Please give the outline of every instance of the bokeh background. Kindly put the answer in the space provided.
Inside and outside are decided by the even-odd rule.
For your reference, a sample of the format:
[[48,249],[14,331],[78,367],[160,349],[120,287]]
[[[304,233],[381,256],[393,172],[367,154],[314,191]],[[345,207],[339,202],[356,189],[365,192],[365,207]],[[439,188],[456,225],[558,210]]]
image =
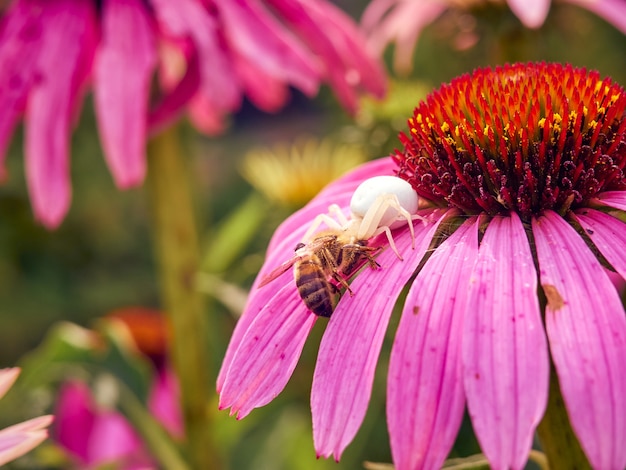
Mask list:
[[[286,173],[293,164],[293,154],[308,145],[309,153],[321,145],[320,166],[312,174],[329,180],[334,176],[326,157],[332,148],[341,148],[336,157],[352,152],[363,160],[386,156],[398,145],[396,137],[417,102],[434,87],[476,67],[502,63],[506,60],[567,62],[599,71],[626,86],[626,37],[613,26],[581,8],[555,1],[544,25],[536,30],[525,29],[505,5],[489,2],[462,15],[452,10],[425,28],[416,47],[413,71],[399,78],[391,69],[391,47],[384,56],[391,76],[389,96],[382,103],[365,98],[356,117],[348,116],[325,87],[313,101],[294,90],[290,105],[277,114],[265,114],[248,103],[232,118],[225,134],[208,138],[183,122],[182,131],[203,254],[199,288],[207,293],[207,313],[210,329],[207,343],[214,371],[218,369],[246,293],[262,263],[265,247],[275,227],[304,201],[293,199],[283,203],[270,199],[244,177],[246,170],[262,163],[263,153],[292,154],[283,162]],[[131,306],[161,308],[151,228],[151,208],[146,187],[118,192],[103,160],[91,101],[89,97],[72,138],[71,167],[74,199],[69,214],[58,229],[50,232],[34,221],[24,179],[21,129],[15,133],[7,158],[8,177],[0,186],[0,367],[36,363],[55,324],[68,321],[91,329],[109,312]],[[391,460],[385,422],[384,401],[386,359],[381,359],[367,419],[340,462],[316,460],[311,437],[309,395],[317,345],[325,323],[319,321],[288,387],[275,401],[239,422],[224,412],[217,414],[216,432],[230,469],[361,469],[363,461],[387,462]],[[0,428],[50,407],[55,384],[34,383],[0,401]],[[50,442],[12,465],[16,468],[68,468],[70,464]],[[465,424],[455,446],[454,454],[464,456],[479,452],[469,424]],[[458,49],[458,34],[470,21],[478,42],[466,49]],[[335,2],[358,20],[367,2]],[[388,337],[382,355],[388,355],[392,337]],[[508,45],[505,52],[499,45],[504,37]]]

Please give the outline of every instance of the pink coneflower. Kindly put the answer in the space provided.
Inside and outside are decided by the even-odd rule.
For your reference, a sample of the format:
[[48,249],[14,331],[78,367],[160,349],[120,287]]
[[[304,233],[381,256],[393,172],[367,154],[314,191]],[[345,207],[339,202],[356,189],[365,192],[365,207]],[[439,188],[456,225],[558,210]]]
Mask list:
[[[46,428],[51,424],[53,417],[48,415],[35,418],[0,430],[0,466],[5,464],[25,454],[37,446],[48,437],[48,432]],[[0,369],[0,399],[6,394],[18,377],[20,373],[20,368],[8,368],[6,369]]]
[[[380,55],[388,44],[395,43],[395,69],[406,72],[411,69],[414,48],[423,29],[448,10],[466,10],[488,4],[506,4],[526,28],[539,28],[544,22],[549,12],[552,1],[547,0],[372,0],[363,14],[362,21],[363,29],[367,33],[369,46]],[[585,8],[612,24],[626,34],[626,2],[619,0],[560,0]],[[460,48],[475,41],[469,39],[470,35],[466,33],[467,38],[458,40]]]
[[[626,464],[626,319],[622,304],[604,266],[626,277],[626,226],[620,219],[626,206],[626,92],[609,79],[602,80],[598,73],[555,64],[518,64],[466,74],[441,87],[419,104],[400,138],[404,148],[392,156],[365,165],[328,186],[307,206],[283,222],[269,244],[267,258],[231,340],[218,381],[220,406],[243,418],[254,408],[268,403],[286,386],[310,330],[319,317],[306,310],[289,272],[259,289],[259,280],[289,258],[313,219],[336,203],[347,213],[353,191],[362,181],[377,175],[400,175],[428,205],[417,212],[426,222],[415,222],[415,249],[406,223],[392,233],[402,260],[389,248],[377,255],[378,270],[365,267],[350,284],[353,295],[344,294],[333,311],[320,345],[311,394],[314,442],[318,455],[339,458],[361,425],[370,397],[375,367],[393,308],[404,285],[411,282],[391,353],[388,376],[387,416],[395,469],[440,468],[455,440],[466,404],[480,445],[493,468],[522,468],[527,460],[534,432],[546,409],[550,358],[554,364],[571,424],[593,468],[622,469]],[[386,246],[385,234],[370,243]]]
[[[145,145],[147,133],[168,124],[187,104],[192,122],[201,130],[209,133],[222,131],[224,117],[239,108],[244,96],[261,109],[275,112],[288,101],[291,86],[310,96],[315,95],[321,83],[329,83],[346,109],[353,111],[357,105],[357,93],[363,91],[380,96],[384,90],[384,76],[381,66],[368,56],[353,21],[327,1],[274,0],[15,0],[6,11],[0,25],[0,70],[0,163],[17,121],[24,115],[26,169],[28,184],[35,215],[47,227],[57,227],[69,208],[71,193],[69,177],[69,141],[72,125],[79,112],[85,91],[92,85],[101,139],[107,162],[118,187],[127,188],[141,183],[145,174]],[[153,89],[153,76],[159,68],[159,90]]]

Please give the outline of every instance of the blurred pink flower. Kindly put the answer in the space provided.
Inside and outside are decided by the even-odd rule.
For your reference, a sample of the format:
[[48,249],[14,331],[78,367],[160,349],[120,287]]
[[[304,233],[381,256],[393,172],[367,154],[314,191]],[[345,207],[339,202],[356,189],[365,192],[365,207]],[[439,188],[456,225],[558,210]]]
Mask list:
[[[366,54],[354,21],[325,0],[14,0],[4,14],[0,28],[0,110],[0,160],[4,158],[13,130],[23,113],[25,124],[25,153],[27,180],[35,215],[47,227],[54,228],[61,222],[69,207],[71,195],[69,175],[69,140],[73,121],[77,118],[85,92],[92,86],[101,140],[107,162],[118,187],[126,188],[141,184],[145,174],[145,146],[147,133],[170,123],[186,105],[192,121],[202,131],[212,133],[221,131],[224,117],[238,109],[244,96],[265,111],[276,111],[288,101],[290,87],[295,87],[309,96],[315,95],[321,82],[329,83],[346,110],[355,111],[358,91],[382,96],[385,84],[382,66]],[[152,91],[153,76],[158,66],[161,92]]]
[[[518,64],[495,69],[480,69],[442,86],[419,104],[409,122],[409,132],[400,136],[404,148],[392,157],[368,163],[326,187],[310,204],[287,219],[277,230],[268,247],[267,258],[252,289],[248,304],[233,334],[218,379],[221,409],[229,408],[239,418],[268,403],[284,388],[296,365],[306,339],[318,317],[304,307],[290,271],[260,289],[258,281],[290,257],[314,218],[336,203],[348,214],[350,198],[358,184],[372,176],[396,174],[410,182],[427,206],[417,211],[428,223],[415,223],[415,249],[406,226],[392,233],[403,261],[387,248],[376,257],[380,269],[363,268],[350,285],[354,295],[343,295],[331,316],[320,345],[311,394],[314,443],[318,455],[339,457],[360,428],[369,401],[377,361],[394,305],[406,284],[410,284],[392,349],[388,373],[387,414],[394,469],[440,468],[456,439],[466,402],[479,443],[492,468],[524,468],[536,427],[545,412],[548,394],[549,348],[572,425],[593,468],[624,468],[626,464],[626,320],[624,308],[596,253],[625,278],[626,210],[626,92],[609,79],[601,80],[598,73],[555,64]],[[368,244],[387,246],[384,234]]]
[[[0,466],[5,464],[25,454],[37,446],[48,437],[48,433],[47,428],[54,418],[48,415],[32,419],[0,430]],[[5,369],[0,369],[0,399],[4,396],[14,383],[20,372],[20,368],[7,368]]]
[[[388,44],[395,43],[394,68],[401,72],[407,72],[412,68],[413,53],[421,31],[448,9],[468,9],[482,3],[488,3],[483,0],[372,0],[364,12],[362,19],[362,26],[368,38],[368,44],[376,54],[381,55]],[[622,0],[559,0],[577,5],[590,11],[612,24],[626,34],[626,3]],[[551,0],[506,0],[508,6],[524,25],[529,28],[538,28],[544,23],[551,5]],[[496,0],[504,4],[505,0]]]
[[[63,385],[58,395],[55,413],[56,423],[52,430],[52,438],[72,456],[82,468],[100,468],[105,465],[114,465],[121,470],[130,470],[142,468],[155,468],[155,464],[136,431],[120,412],[95,403],[90,390],[85,383],[78,381],[70,381]],[[172,372],[163,371],[156,376],[150,393],[149,408],[152,414],[175,436],[182,436],[182,425],[178,406],[178,385]]]

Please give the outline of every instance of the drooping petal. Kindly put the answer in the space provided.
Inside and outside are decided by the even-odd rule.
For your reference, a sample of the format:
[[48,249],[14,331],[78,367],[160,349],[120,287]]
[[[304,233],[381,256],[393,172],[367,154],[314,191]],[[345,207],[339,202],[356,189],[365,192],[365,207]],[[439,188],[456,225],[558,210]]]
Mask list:
[[80,382],[68,382],[62,386],[59,392],[55,411],[56,421],[53,437],[59,444],[86,463],[91,463],[90,449],[89,447],[90,435],[96,420],[95,414],[92,409],[91,397],[87,386]]
[[48,436],[48,432],[47,428],[53,420],[53,416],[41,416],[13,426],[0,430],[0,465],[3,465],[23,455],[31,450],[45,440]]
[[150,411],[168,430],[173,435],[180,438],[183,437],[184,429],[182,414],[180,407],[180,396],[178,378],[174,371],[168,368],[164,368],[163,370],[159,371],[153,382],[148,400],[148,407]]
[[548,14],[552,0],[507,0],[509,6],[511,10],[527,28],[539,28],[544,22]]
[[10,9],[6,12],[0,32],[0,68],[3,72],[0,76],[0,139],[0,180],[4,179],[4,157],[16,122],[25,107],[27,93],[34,82],[36,73],[36,67],[42,42],[40,9],[36,3],[21,0],[13,3]]
[[317,58],[289,31],[275,19],[267,8],[256,0],[217,0],[215,2],[223,21],[224,33],[230,46],[241,56],[269,75],[277,78],[281,78],[310,96],[317,92],[320,73]]
[[[115,411],[104,410],[98,412],[92,428],[89,434],[89,444],[88,449],[89,461],[99,467],[118,461],[122,461],[136,454],[142,454],[141,441],[137,433],[123,415]],[[81,432],[75,428],[74,432]]]
[[626,210],[626,191],[607,191],[607,192],[600,193],[596,199],[592,199],[591,203],[592,202],[603,204],[620,209]]
[[303,303],[293,282],[288,282],[272,299],[255,318],[245,334],[235,353],[222,387],[220,397],[220,409],[231,408],[231,414],[236,414],[238,419],[245,417],[253,409],[267,404],[280,393],[288,381],[296,365],[307,337],[316,320],[317,316],[307,310]]
[[597,211],[590,209],[583,209],[575,213],[576,219],[586,231],[589,237],[602,254],[622,277],[626,279],[626,253],[623,248],[626,246],[626,227],[622,221],[603,212]]
[[152,0],[151,3],[154,8],[157,19],[164,32],[180,40],[190,37],[197,52],[200,76],[200,85],[206,98],[216,110],[221,112],[234,110],[239,106],[241,99],[241,90],[227,51],[220,45],[219,26],[213,15],[211,15],[201,0],[181,0],[174,2],[167,0]]
[[267,112],[275,112],[284,106],[290,96],[288,84],[282,79],[269,74],[251,62],[241,57],[237,54],[233,54],[233,58],[238,75],[247,96],[254,105],[260,109]]
[[186,70],[182,77],[175,83],[167,84],[171,87],[165,86],[165,93],[149,112],[148,119],[148,128],[150,135],[154,135],[175,121],[182,114],[186,106],[199,90],[201,78],[199,61],[197,52],[193,51],[186,59]]
[[575,4],[592,12],[617,28],[623,33],[626,34],[626,3],[622,0],[566,0],[570,3]]
[[400,470],[411,470],[440,468],[451,448],[461,423],[464,409],[464,395],[461,357],[462,325],[470,276],[477,254],[478,242],[473,220],[468,220],[437,248],[421,270],[411,287],[407,296],[391,353],[387,392],[387,415],[394,466]]
[[3,397],[16,381],[20,373],[20,369],[16,367],[10,368],[0,369],[0,398]]
[[532,229],[536,244],[540,273],[540,281],[547,298],[545,320],[552,356],[571,423],[593,468],[620,469],[626,467],[626,401],[626,375],[623,368],[626,363],[626,319],[622,305],[606,273],[579,235],[556,213],[549,211],[544,216],[532,221]]
[[127,188],[141,183],[145,177],[146,161],[145,152],[148,102],[152,76],[156,63],[156,47],[153,27],[144,3],[139,0],[106,0],[102,6],[102,37],[94,65],[94,94],[96,115],[98,120],[102,144],[107,162],[117,185],[121,188]]
[[394,69],[404,74],[410,71],[413,63],[413,53],[421,31],[441,15],[449,6],[447,1],[406,1],[402,2],[383,0],[374,0],[367,8],[363,15],[362,23],[367,35],[368,47],[378,55],[382,55],[385,48],[389,43],[394,42],[396,47],[394,59]]
[[[438,224],[433,222],[426,226],[419,222],[415,225],[415,249],[411,249],[412,239],[408,229],[394,231],[394,241],[404,260],[399,260],[394,252],[388,248],[376,258],[381,268],[375,271],[366,266],[350,285],[354,295],[344,294],[333,313],[321,342],[312,386],[311,403],[315,449],[318,455],[329,457],[332,453],[338,461],[345,448],[355,436],[364,418],[370,398],[376,365],[391,313],[402,288],[413,274],[429,245]],[[432,215],[436,223],[440,217],[430,211],[419,214],[425,217]],[[375,291],[385,295],[369,295]]]
[[384,95],[386,84],[385,75],[381,64],[368,55],[361,46],[365,41],[350,18],[332,4],[323,2],[296,2],[288,0],[271,0],[270,2],[293,27],[311,49],[322,59],[323,67],[330,83],[344,107],[353,113],[357,107],[357,90],[365,90],[380,98]]
[[54,20],[46,22],[42,40],[46,43],[46,53],[40,55],[38,63],[39,80],[32,89],[27,104],[25,149],[27,181],[36,218],[49,228],[56,228],[69,208],[71,193],[69,174],[69,140],[71,121],[76,105],[76,99],[85,77],[85,47],[90,44],[94,29],[94,4],[80,0],[59,0],[55,2],[41,2],[42,14]]
[[549,368],[548,350],[537,295],[537,278],[532,256],[522,223],[516,214],[512,213],[510,217],[497,217],[491,220],[479,247],[477,263],[469,287],[468,306],[464,319],[463,351],[464,381],[468,408],[472,423],[483,452],[494,469],[522,469],[527,461],[535,429],[544,413],[548,394]]

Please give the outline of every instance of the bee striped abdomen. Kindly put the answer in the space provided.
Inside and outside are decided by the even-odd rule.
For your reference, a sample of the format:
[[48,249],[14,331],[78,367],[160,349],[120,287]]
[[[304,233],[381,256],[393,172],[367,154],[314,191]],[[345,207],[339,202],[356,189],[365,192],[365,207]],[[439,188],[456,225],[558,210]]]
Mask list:
[[334,309],[333,300],[333,286],[327,281],[325,273],[319,261],[315,257],[301,260],[295,264],[294,268],[296,286],[297,286],[299,294],[307,308],[317,315],[326,317],[330,317]]

